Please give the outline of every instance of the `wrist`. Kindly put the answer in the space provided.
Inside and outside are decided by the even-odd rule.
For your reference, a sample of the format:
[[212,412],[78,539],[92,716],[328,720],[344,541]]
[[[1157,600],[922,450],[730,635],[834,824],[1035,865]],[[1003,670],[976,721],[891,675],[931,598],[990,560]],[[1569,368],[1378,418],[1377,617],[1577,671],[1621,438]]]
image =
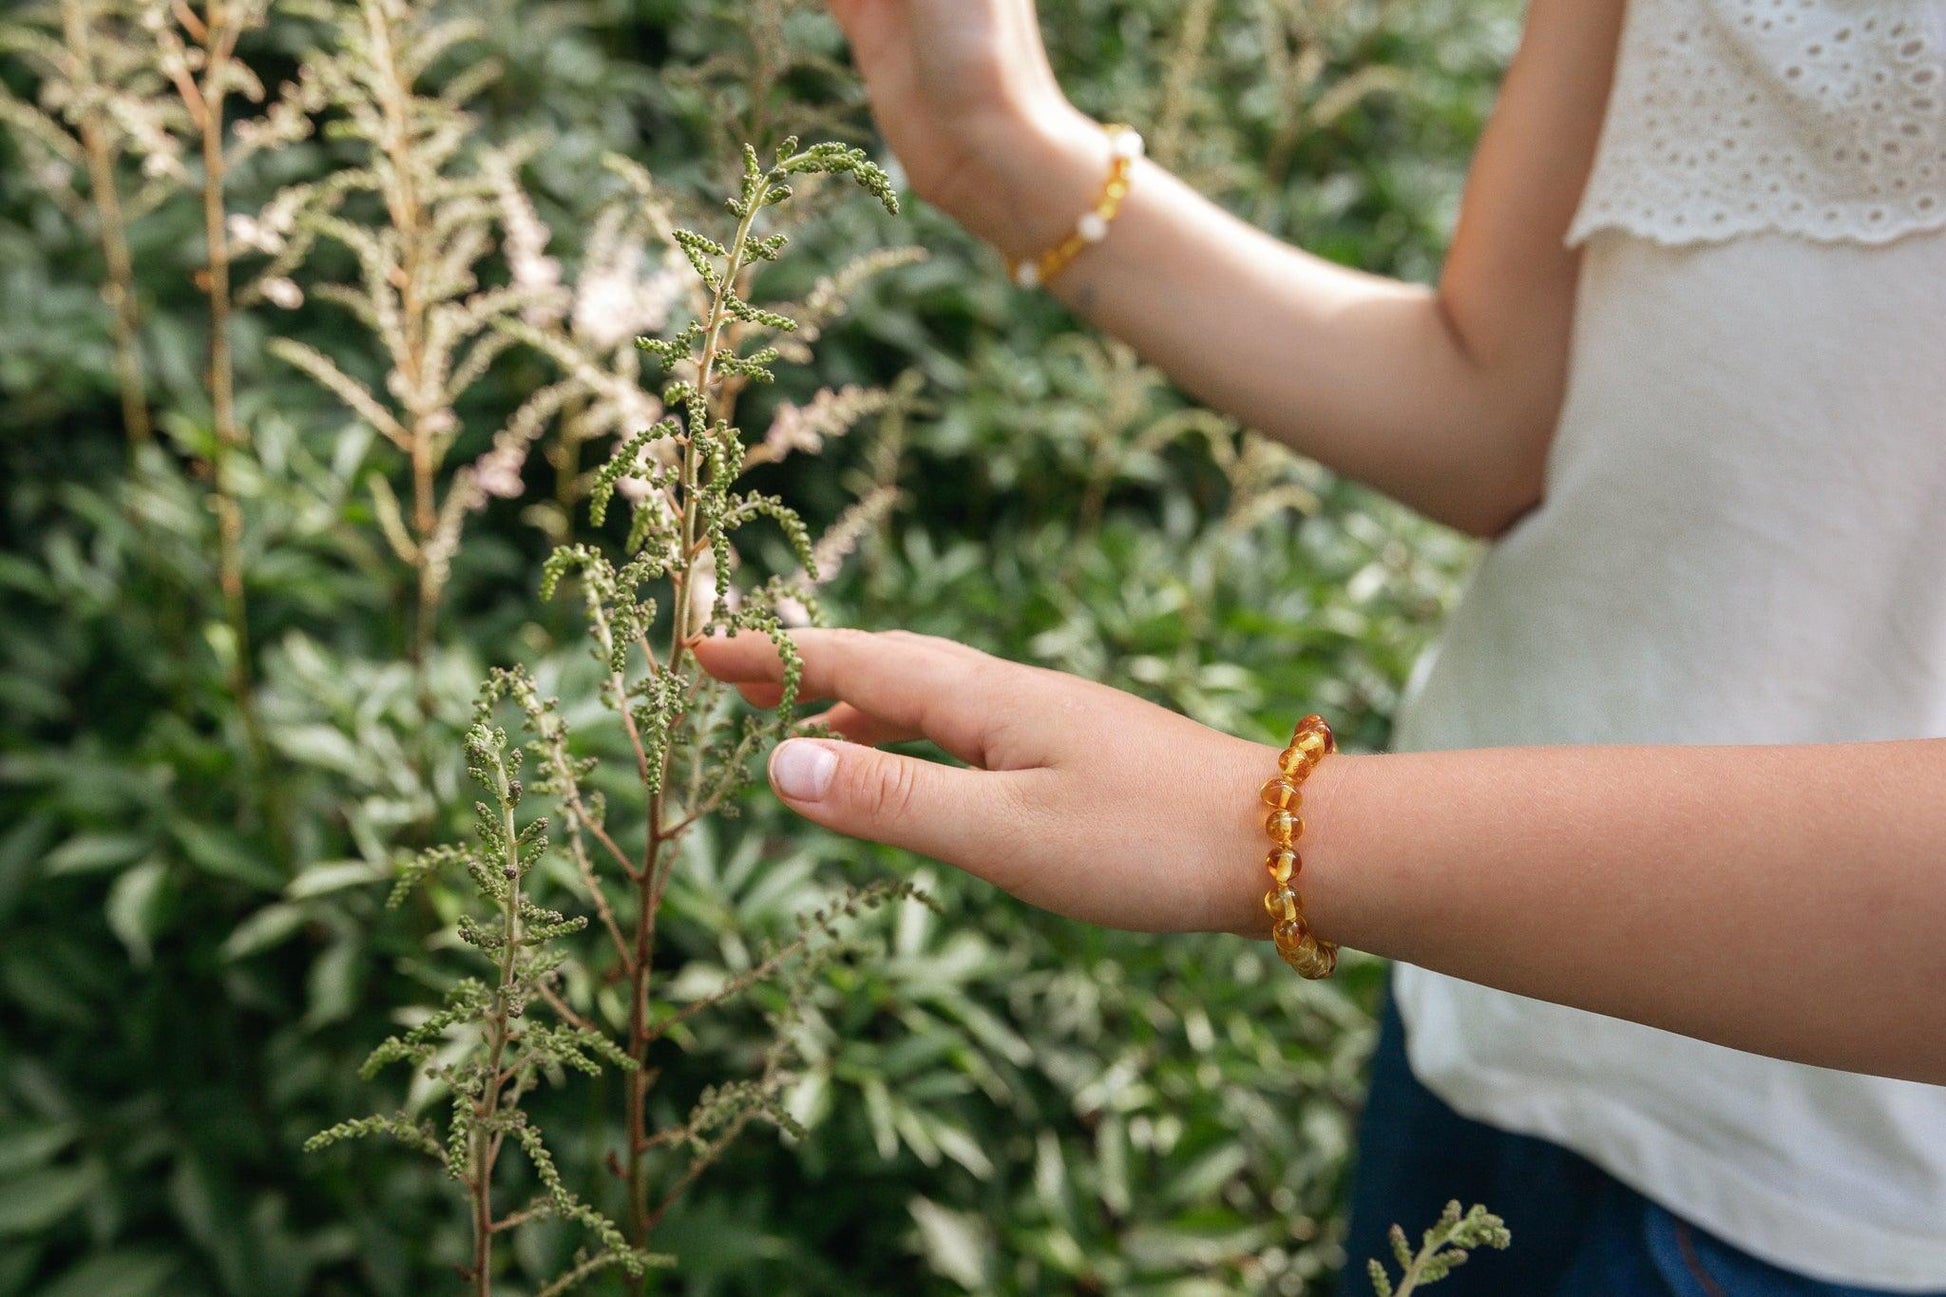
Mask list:
[[961,209],[951,213],[978,237],[1009,258],[1032,256],[1068,235],[1079,215],[1094,206],[1111,163],[1110,140],[1100,125],[1060,99],[1038,108],[1009,111],[981,130],[974,149],[973,182],[963,187]]
[[[1317,937],[1336,944],[1345,940],[1343,919],[1348,908],[1346,881],[1356,866],[1356,820],[1373,757],[1335,752],[1321,760],[1301,784],[1303,831],[1295,846],[1302,863],[1292,883],[1302,902],[1308,925]],[[1264,808],[1257,797],[1261,786],[1278,768],[1279,746],[1239,742],[1236,764],[1225,773],[1221,786],[1228,790],[1219,833],[1221,929],[1262,941],[1271,937],[1271,920],[1265,909],[1267,840],[1264,829]]]
[[1363,792],[1375,756],[1336,753],[1321,760],[1303,785],[1305,830],[1300,847],[1303,863],[1296,888],[1302,900],[1309,925],[1318,937],[1336,944],[1350,940],[1343,923],[1350,908],[1346,884],[1357,868],[1356,838]]

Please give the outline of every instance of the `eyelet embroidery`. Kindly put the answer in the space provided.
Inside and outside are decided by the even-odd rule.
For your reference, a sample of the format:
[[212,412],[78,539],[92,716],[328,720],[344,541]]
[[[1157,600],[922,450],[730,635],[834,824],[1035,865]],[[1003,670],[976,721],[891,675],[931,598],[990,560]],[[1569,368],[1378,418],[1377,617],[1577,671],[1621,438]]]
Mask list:
[[1612,228],[1672,245],[1706,242],[1759,231],[1774,231],[1833,241],[1882,242],[1913,232],[1946,227],[1946,8],[1932,0],[1631,0],[1606,121],[1593,173],[1567,238],[1574,245],[1599,228]]

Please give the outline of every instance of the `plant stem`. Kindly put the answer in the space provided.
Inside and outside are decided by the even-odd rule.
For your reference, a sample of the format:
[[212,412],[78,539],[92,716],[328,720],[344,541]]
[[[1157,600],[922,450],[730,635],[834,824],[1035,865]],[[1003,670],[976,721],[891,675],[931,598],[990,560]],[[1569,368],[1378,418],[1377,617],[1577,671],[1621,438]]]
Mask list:
[[505,871],[510,880],[501,907],[503,945],[499,965],[499,983],[488,1019],[488,1060],[471,1140],[472,1166],[470,1177],[474,1239],[473,1276],[475,1297],[490,1297],[493,1222],[492,1209],[492,1176],[502,1139],[491,1127],[498,1112],[504,1081],[503,1069],[506,1048],[510,1038],[510,1004],[520,940],[520,912],[519,837],[504,764],[497,774],[507,855]]
[[226,161],[224,130],[230,66],[242,29],[222,0],[210,0],[199,34],[206,61],[189,107],[199,126],[204,167],[203,206],[211,332],[208,375],[215,440],[212,466],[212,494],[218,534],[218,584],[226,621],[233,643],[228,675],[268,830],[280,845],[284,839],[280,796],[274,791],[268,768],[268,753],[256,707],[251,672],[252,657],[244,579],[242,510],[234,488],[234,460],[247,444],[235,411],[234,365],[230,334],[233,313],[225,193]]
[[[636,878],[637,906],[630,975],[629,1055],[638,1065],[627,1080],[627,1228],[631,1243],[644,1247],[654,1219],[662,1213],[649,1204],[645,1158],[651,1146],[646,1124],[646,1097],[654,1076],[647,1066],[647,1053],[654,1038],[648,1019],[648,1001],[654,953],[656,919],[671,862],[668,858],[676,834],[669,830],[667,795],[670,756],[675,744],[662,744],[660,775],[650,802],[643,868]],[[715,365],[728,312],[726,302],[744,268],[744,259],[751,228],[771,181],[768,176],[738,223],[723,273],[713,294],[698,358],[694,400],[704,403],[706,418],[690,421],[681,446],[679,565],[671,574],[674,597],[670,648],[662,670],[681,680],[688,695],[692,677],[684,669],[691,639],[691,600],[698,554],[700,448],[696,445],[697,426],[711,424],[710,389],[716,380]],[[619,700],[632,741],[637,739],[625,692]],[[647,780],[646,758],[638,740],[636,752],[644,762],[643,777]],[[672,729],[683,720],[680,712],[670,720]]]
[[386,159],[382,195],[390,225],[397,237],[397,264],[391,269],[399,296],[399,323],[390,358],[403,398],[412,494],[411,511],[413,590],[407,655],[416,677],[418,706],[425,721],[416,758],[422,784],[429,778],[430,758],[425,742],[435,710],[429,667],[444,585],[443,565],[432,562],[438,519],[439,422],[451,415],[423,382],[431,356],[430,305],[424,292],[425,266],[433,234],[416,177],[426,164],[415,155],[416,141],[411,105],[414,94],[412,77],[401,63],[394,25],[379,4],[362,5],[372,61],[380,71],[373,91],[387,124],[379,147]]
[[[118,379],[126,434],[133,445],[145,444],[152,436],[140,348],[134,272],[114,169],[114,158],[99,106],[91,102],[77,124],[88,162],[93,202],[100,225],[100,238],[107,273],[102,293],[110,309],[116,350]],[[64,39],[70,57],[77,62],[75,82],[97,90],[94,54],[95,33],[80,0],[61,0]]]

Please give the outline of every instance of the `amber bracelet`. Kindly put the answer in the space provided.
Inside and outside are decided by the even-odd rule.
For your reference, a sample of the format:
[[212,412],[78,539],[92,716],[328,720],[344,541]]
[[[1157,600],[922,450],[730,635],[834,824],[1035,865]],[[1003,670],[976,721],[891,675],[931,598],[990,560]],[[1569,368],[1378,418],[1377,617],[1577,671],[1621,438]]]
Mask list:
[[1104,240],[1128,192],[1130,176],[1134,163],[1143,153],[1143,138],[1129,125],[1115,124],[1103,127],[1110,140],[1110,170],[1101,194],[1094,207],[1080,217],[1073,232],[1065,239],[1037,256],[1009,260],[1008,275],[1019,286],[1029,288],[1048,283],[1071,263],[1086,247]]
[[1295,846],[1305,827],[1298,813],[1302,805],[1301,785],[1324,756],[1336,751],[1335,737],[1328,723],[1319,714],[1306,715],[1295,727],[1291,741],[1279,756],[1279,773],[1267,781],[1261,789],[1261,800],[1268,809],[1264,822],[1272,845],[1265,864],[1273,884],[1263,902],[1272,919],[1272,937],[1280,956],[1307,980],[1328,977],[1336,967],[1338,947],[1311,932],[1295,885],[1303,864]]

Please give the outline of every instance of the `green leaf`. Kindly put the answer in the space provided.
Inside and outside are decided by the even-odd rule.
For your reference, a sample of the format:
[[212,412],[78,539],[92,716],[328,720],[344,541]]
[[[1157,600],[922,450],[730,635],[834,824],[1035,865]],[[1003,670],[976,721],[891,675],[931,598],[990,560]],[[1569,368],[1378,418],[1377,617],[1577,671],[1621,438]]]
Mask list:
[[366,760],[352,740],[339,730],[329,725],[301,725],[278,730],[272,736],[273,742],[283,754],[300,763],[347,774],[356,774]]
[[915,1197],[908,1207],[920,1231],[921,1243],[927,1260],[937,1272],[970,1291],[986,1291],[993,1246],[990,1228],[978,1216],[951,1211],[923,1197]]
[[388,880],[389,872],[367,861],[351,860],[323,862],[305,868],[285,889],[285,895],[292,899],[307,899],[352,887],[369,885]]
[[123,873],[111,888],[104,909],[109,926],[126,949],[133,964],[145,969],[153,960],[153,944],[166,910],[168,870],[164,862],[152,860]]
[[164,1254],[129,1251],[120,1251],[93,1256],[67,1272],[51,1286],[40,1291],[39,1297],[155,1297],[165,1291],[165,1285],[178,1269],[177,1260]]
[[260,909],[238,925],[220,947],[220,953],[227,959],[241,959],[279,945],[300,929],[307,920],[307,913],[301,906],[283,903],[276,903]]
[[304,1020],[307,1026],[318,1026],[348,1018],[356,1004],[360,980],[359,975],[361,944],[357,939],[344,939],[334,943],[313,964],[308,982],[309,1007]]
[[44,1231],[78,1208],[98,1185],[100,1176],[94,1165],[41,1169],[17,1179],[0,1182],[0,1237],[28,1235]]
[[0,1177],[9,1176],[28,1168],[46,1164],[73,1141],[79,1129],[78,1123],[69,1121],[0,1126]]
[[171,825],[171,830],[190,863],[205,873],[269,891],[280,891],[285,881],[267,859],[235,834],[207,827],[189,820],[178,820]]
[[96,872],[124,867],[139,859],[152,848],[152,840],[146,836],[100,833],[83,833],[67,840],[48,854],[43,863],[45,873],[50,876]]

